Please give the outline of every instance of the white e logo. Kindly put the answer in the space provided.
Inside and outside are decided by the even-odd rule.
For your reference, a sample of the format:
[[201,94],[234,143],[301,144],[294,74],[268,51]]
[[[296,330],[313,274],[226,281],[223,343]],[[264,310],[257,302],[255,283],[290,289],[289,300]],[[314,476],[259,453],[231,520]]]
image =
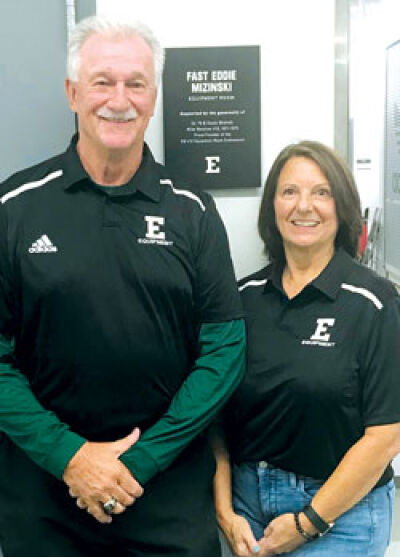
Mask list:
[[335,320],[334,318],[317,318],[317,325],[316,329],[314,333],[310,338],[310,340],[325,341],[329,341],[331,335],[327,331],[328,327],[333,327]]
[[216,164],[220,162],[220,157],[218,156],[206,156],[205,159],[207,163],[207,167],[205,171],[205,173],[220,173],[221,171],[220,167]]
[[165,232],[161,230],[161,226],[164,226],[165,221],[164,217],[148,216],[144,216],[145,220],[147,224],[146,238],[151,239],[165,240]]

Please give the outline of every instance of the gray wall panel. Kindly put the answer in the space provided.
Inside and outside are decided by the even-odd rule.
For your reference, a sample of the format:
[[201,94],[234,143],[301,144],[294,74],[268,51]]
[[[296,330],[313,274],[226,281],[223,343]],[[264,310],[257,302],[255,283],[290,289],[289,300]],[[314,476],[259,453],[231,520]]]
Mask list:
[[0,7],[0,94],[2,102],[2,114],[0,134],[0,181],[17,170],[40,161],[64,149],[74,129],[74,118],[68,107],[64,91],[64,84],[67,33],[66,26],[66,9],[64,0],[1,0]]
[[84,18],[96,13],[96,0],[75,0],[76,20],[77,22]]
[[[65,0],[0,0],[0,97],[2,104],[0,135],[0,181],[21,168],[34,164],[59,152],[65,148],[75,128],[74,117],[69,109],[64,90],[67,35]],[[96,0],[78,0],[77,20],[95,12]]]
[[399,241],[400,235],[400,40],[387,48],[386,85],[385,130],[384,150],[385,154],[384,167],[384,232],[385,266],[390,278],[400,285],[400,245]]

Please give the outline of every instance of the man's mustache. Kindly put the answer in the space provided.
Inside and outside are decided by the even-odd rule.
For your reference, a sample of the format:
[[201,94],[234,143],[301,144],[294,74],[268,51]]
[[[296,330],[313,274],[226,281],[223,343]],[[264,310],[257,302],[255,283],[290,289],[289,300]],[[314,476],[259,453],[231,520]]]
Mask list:
[[108,120],[123,121],[127,121],[136,119],[138,115],[136,110],[132,107],[127,110],[123,111],[114,111],[109,109],[105,107],[102,107],[96,112],[97,116],[104,118]]

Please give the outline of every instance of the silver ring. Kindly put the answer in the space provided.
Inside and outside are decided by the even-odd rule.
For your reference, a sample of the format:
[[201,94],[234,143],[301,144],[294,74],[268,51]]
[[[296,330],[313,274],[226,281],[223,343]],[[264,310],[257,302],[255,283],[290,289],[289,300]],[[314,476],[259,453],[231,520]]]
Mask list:
[[113,512],[117,504],[117,500],[113,497],[110,498],[110,499],[103,504],[103,508],[104,512],[108,515],[111,515]]

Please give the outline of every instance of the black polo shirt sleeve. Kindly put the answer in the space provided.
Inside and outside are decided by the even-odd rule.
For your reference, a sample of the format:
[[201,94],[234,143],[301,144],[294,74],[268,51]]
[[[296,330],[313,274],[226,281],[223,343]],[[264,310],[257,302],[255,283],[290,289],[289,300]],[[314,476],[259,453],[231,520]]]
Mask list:
[[245,366],[245,332],[244,323],[241,319],[223,323],[203,324],[200,331],[199,340],[200,353],[191,372],[173,399],[168,410],[156,424],[146,431],[135,445],[120,457],[123,462],[127,466],[138,481],[143,485],[155,475],[168,467],[180,453],[212,420],[228,399],[243,377]]
[[31,459],[44,469],[61,479],[66,465],[79,448],[85,442],[83,438],[69,430],[68,426],[60,421],[53,412],[47,410],[38,402],[31,389],[27,379],[15,365],[15,325],[16,315],[12,283],[10,259],[7,247],[7,222],[4,208],[0,203],[0,431],[8,435],[13,442],[26,452]]
[[400,392],[400,297],[395,293],[392,298],[386,301],[382,309],[377,312],[374,325],[367,343],[363,348],[365,358],[362,395],[363,417],[365,426],[382,425],[400,421],[400,409],[398,396]]
[[224,226],[216,208],[215,203],[211,196],[203,198],[207,204],[200,226],[199,238],[195,256],[196,278],[194,292],[196,318],[199,323],[210,323],[232,319],[241,318],[243,314],[234,276],[227,235]]

